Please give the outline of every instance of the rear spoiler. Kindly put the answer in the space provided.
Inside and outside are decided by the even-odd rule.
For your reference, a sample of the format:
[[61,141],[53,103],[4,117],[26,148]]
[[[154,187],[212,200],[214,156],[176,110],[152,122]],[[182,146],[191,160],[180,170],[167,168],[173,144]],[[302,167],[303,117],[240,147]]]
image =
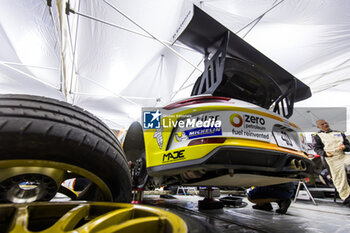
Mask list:
[[[205,69],[203,74],[196,83],[191,95],[206,94],[214,94],[223,78],[224,60],[227,58],[242,61],[247,64],[253,69],[258,70],[262,77],[263,81],[275,89],[273,96],[269,95],[270,102],[261,105],[262,107],[267,108],[273,107],[274,112],[281,114],[286,117],[290,117],[293,112],[294,102],[300,101],[309,98],[311,94],[310,88],[249,44],[228,29],[199,8],[194,5],[193,9],[187,14],[173,38],[206,56]],[[208,82],[212,85],[208,87]],[[206,85],[207,88],[202,88]],[[217,76],[214,78],[210,76]]]

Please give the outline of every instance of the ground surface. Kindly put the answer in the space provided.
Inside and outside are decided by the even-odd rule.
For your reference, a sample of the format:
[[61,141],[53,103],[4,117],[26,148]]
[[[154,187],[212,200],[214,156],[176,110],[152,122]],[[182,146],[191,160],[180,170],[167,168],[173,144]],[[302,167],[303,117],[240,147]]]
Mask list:
[[307,232],[328,233],[350,233],[350,208],[342,205],[339,198],[336,203],[331,199],[316,199],[317,206],[313,205],[312,200],[298,200],[290,206],[286,215],[281,215],[274,212],[278,207],[276,203],[273,203],[274,210],[269,212],[253,209],[252,204],[246,198],[242,198],[244,203],[240,208],[228,207],[218,210],[211,210],[199,211],[197,202],[204,197],[194,196],[174,195],[175,199],[171,199],[161,198],[157,195],[145,195],[145,204],[150,205],[155,205],[166,209],[179,215],[186,220],[190,228],[190,232],[218,232],[222,233],[231,232],[265,232],[272,233],[276,232],[291,233]]

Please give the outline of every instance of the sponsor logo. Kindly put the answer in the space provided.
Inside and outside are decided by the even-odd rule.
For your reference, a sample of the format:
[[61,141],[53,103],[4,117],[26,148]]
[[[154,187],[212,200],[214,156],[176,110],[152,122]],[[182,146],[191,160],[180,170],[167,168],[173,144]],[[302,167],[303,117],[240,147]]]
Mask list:
[[230,121],[233,126],[237,128],[241,127],[242,125],[247,129],[261,130],[262,131],[266,130],[266,127],[264,127],[265,123],[266,123],[264,118],[260,116],[251,115],[247,114],[243,114],[243,118],[240,114],[235,113],[230,116]]
[[158,109],[157,111],[144,111],[143,114],[143,125],[144,129],[158,129],[161,127],[161,123],[160,119],[161,113]]
[[222,135],[222,131],[221,127],[200,127],[202,128],[197,128],[184,131],[186,135],[189,139],[191,139],[203,137],[209,136]]
[[184,132],[177,132],[179,133],[175,133],[175,142],[181,142],[187,140],[188,140],[188,138]]
[[230,121],[233,126],[236,127],[240,127],[243,123],[243,118],[238,114],[232,114],[230,117]]
[[162,149],[163,141],[163,137],[162,133],[163,129],[161,126],[158,130],[157,128],[153,136],[153,139],[154,137],[157,141],[157,143],[160,149]]
[[239,114],[235,113],[230,116],[230,122],[234,127],[232,130],[232,134],[238,137],[249,138],[257,139],[258,140],[269,141],[271,135],[267,132],[263,132],[267,130],[265,126],[266,122],[263,117],[254,115],[246,114]]
[[185,150],[178,150],[180,151],[176,151],[163,154],[163,163],[164,163],[176,160],[181,160],[185,159],[185,158],[184,154]]
[[245,114],[244,116],[245,118],[245,122],[250,123],[256,124],[265,125],[265,119],[262,117],[261,117],[250,115]]

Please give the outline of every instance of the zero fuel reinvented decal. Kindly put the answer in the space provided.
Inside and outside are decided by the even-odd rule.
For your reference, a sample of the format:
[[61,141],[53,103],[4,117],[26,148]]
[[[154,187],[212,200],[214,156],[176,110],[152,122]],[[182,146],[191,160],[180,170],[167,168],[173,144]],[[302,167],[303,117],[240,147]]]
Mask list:
[[271,136],[270,132],[271,128],[270,120],[266,117],[261,116],[252,114],[244,113],[234,113],[230,115],[230,122],[233,127],[232,132],[233,136],[234,136],[253,139],[265,141],[270,141]]

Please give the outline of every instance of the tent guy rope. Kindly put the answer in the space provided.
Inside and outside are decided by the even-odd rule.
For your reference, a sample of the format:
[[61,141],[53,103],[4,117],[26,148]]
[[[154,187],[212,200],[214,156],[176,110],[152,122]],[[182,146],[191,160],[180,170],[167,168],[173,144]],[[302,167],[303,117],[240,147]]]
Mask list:
[[[146,30],[134,21],[121,11],[113,5],[107,1],[105,0],[103,1],[113,9],[119,13],[142,30],[152,38],[160,43],[171,51],[176,55],[182,59],[190,65],[201,72],[203,72],[203,71],[190,62],[190,61],[181,54],[172,48],[167,44],[162,41]],[[75,13],[74,11],[70,9],[70,12]],[[95,19],[93,18],[91,17],[91,19]]]
[[21,74],[23,74],[23,75],[41,83],[52,88],[57,89],[55,90],[59,90],[61,89],[49,83],[39,79],[38,78],[34,76],[24,72],[9,65],[5,63],[0,61],[0,65],[2,65]]

